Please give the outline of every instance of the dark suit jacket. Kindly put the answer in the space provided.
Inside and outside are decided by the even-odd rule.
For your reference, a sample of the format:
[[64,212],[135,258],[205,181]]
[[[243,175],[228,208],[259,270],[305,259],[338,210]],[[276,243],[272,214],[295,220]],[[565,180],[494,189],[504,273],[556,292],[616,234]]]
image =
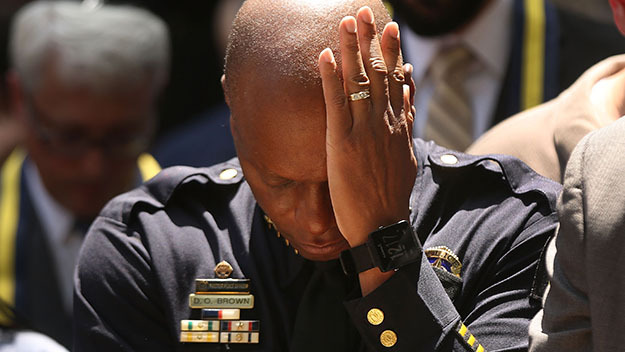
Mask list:
[[[64,304],[58,278],[53,254],[36,210],[32,201],[33,197],[26,181],[24,163],[18,156],[15,160],[12,155],[5,165],[15,162],[19,173],[19,208],[16,232],[9,232],[6,236],[15,236],[15,246],[11,250],[14,255],[14,278],[1,277],[5,280],[14,280],[14,301],[6,302],[14,312],[15,317],[8,326],[0,326],[0,328],[35,330],[49,336],[66,347],[71,347],[72,339],[72,331],[71,310],[67,311]],[[137,185],[141,182],[140,174],[144,174],[147,178],[152,166],[143,168],[142,163],[138,161]],[[6,180],[0,178],[0,184],[4,186],[15,187],[11,184],[5,184]],[[16,205],[9,202],[1,205],[11,207]],[[0,200],[5,200],[0,193]],[[0,231],[0,235],[6,234]]]
[[31,195],[24,177],[24,168],[20,171],[19,212],[18,226],[15,243],[15,298],[14,307],[17,316],[16,323],[19,327],[35,330],[51,337],[67,347],[71,346],[72,336],[72,325],[70,312],[65,311],[54,265],[54,261],[38,217],[31,201]]
[[[543,102],[553,99],[561,92],[567,88],[590,67],[605,58],[625,52],[625,40],[612,23],[602,23],[556,7],[547,0],[545,4],[545,45],[543,95]],[[522,0],[515,0],[513,18],[513,28],[511,42],[511,50],[507,71],[491,126],[523,110],[521,102],[521,80],[523,61],[523,36],[525,11]]]

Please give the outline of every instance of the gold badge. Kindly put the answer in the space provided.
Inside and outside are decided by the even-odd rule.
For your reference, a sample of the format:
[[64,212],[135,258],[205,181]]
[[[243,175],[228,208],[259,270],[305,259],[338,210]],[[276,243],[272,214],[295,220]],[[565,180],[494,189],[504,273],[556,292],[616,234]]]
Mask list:
[[215,273],[218,278],[225,279],[229,277],[232,274],[233,270],[232,266],[226,261],[220,261],[216,266],[214,270]]
[[462,265],[459,259],[448,247],[444,246],[438,246],[432,248],[426,249],[424,252],[430,263],[433,267],[437,267],[445,270],[459,277],[461,273]]

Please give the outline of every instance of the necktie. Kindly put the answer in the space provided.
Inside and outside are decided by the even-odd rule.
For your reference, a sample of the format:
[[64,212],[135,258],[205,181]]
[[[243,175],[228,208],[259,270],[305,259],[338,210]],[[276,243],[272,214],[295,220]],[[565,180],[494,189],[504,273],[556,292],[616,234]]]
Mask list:
[[434,87],[434,92],[428,107],[428,119],[426,123],[424,136],[426,140],[432,140],[442,146],[463,152],[473,141],[472,107],[464,88],[464,83],[474,61],[471,51],[461,45],[441,50],[430,67],[430,72]]

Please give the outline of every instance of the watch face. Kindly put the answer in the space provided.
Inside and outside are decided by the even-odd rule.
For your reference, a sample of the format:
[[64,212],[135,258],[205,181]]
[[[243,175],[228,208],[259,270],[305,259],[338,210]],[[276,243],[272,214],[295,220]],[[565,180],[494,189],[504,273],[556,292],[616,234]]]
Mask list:
[[372,241],[373,249],[377,252],[373,259],[377,267],[383,272],[393,270],[416,261],[419,257],[421,251],[413,230],[408,222],[404,220],[395,224],[381,228],[370,235]]

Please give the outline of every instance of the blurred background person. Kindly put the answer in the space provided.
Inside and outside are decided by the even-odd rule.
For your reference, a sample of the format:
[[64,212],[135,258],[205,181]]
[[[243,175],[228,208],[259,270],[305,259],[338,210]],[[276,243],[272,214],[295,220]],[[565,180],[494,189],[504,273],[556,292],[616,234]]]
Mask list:
[[[621,118],[604,127],[588,134],[579,142],[573,151],[564,174],[564,187],[558,202],[558,213],[560,224],[557,236],[550,243],[547,253],[548,271],[551,276],[551,285],[544,298],[544,307],[531,322],[530,329],[531,352],[585,351],[621,351],[625,342],[625,335],[618,333],[625,324],[623,314],[625,281],[620,275],[619,268],[625,265],[625,185],[622,180],[625,173],[625,120]],[[604,114],[606,119],[625,115],[625,68],[621,68],[596,84],[591,95],[597,97],[594,117]],[[610,0],[617,28],[625,35],[625,0]]]
[[544,307],[530,323],[531,352],[585,351],[621,351],[625,342],[625,335],[614,332],[625,326],[625,319],[622,314],[625,303],[625,281],[617,269],[625,265],[625,185],[622,180],[625,170],[624,156],[625,152],[625,119],[621,119],[584,137],[574,150],[566,168],[563,191],[558,200],[558,214],[560,225],[557,235],[550,243],[546,255],[551,281],[544,300]]
[[132,5],[146,9],[164,20],[170,30],[171,42],[171,64],[169,81],[157,103],[159,114],[159,122],[155,135],[159,137],[188,122],[190,123],[207,110],[224,101],[220,80],[223,69],[223,58],[219,53],[219,44],[212,40],[215,26],[213,17],[217,8],[222,3],[226,3],[237,0],[220,0],[208,1],[186,0],[105,0],[106,4]]
[[[612,269],[622,267],[625,250],[623,233],[625,229],[625,190],[622,178],[625,171],[623,160],[625,153],[625,121],[621,117],[625,115],[625,55],[618,55],[601,61],[588,70],[569,88],[553,100],[510,118],[496,126],[471,146],[468,151],[475,154],[504,153],[517,156],[543,175],[563,183],[564,187],[557,204],[560,225],[557,235],[549,244],[546,254],[547,272],[552,281],[544,298],[544,308],[532,321],[530,328],[530,352],[584,351],[620,351],[625,341],[623,335],[613,333],[624,325],[621,308],[625,303],[623,292],[625,282]],[[625,36],[625,0],[611,0],[615,24]]]
[[464,1],[390,0],[396,17],[402,26],[402,41],[404,60],[414,65],[413,77],[417,86],[415,98],[416,113],[414,127],[415,135],[457,150],[464,150],[488,128],[509,116],[553,98],[561,91],[570,85],[590,66],[602,59],[620,52],[625,45],[625,41],[612,26],[555,6],[548,0],[470,0]]
[[9,154],[23,139],[23,134],[24,136],[22,125],[14,119],[10,117],[9,113],[5,110],[6,111],[0,111],[0,164],[4,161]]
[[488,131],[467,149],[468,153],[477,155],[486,154],[505,154],[514,156],[520,159],[540,174],[561,183],[564,171],[573,150],[580,140],[590,132],[608,125],[625,114],[625,55],[617,55],[604,60],[589,69],[570,87],[553,100],[522,112],[503,121]]
[[11,151],[18,143],[22,141],[23,133],[21,126],[16,120],[11,118],[10,114],[7,88],[6,87],[6,79],[5,75],[8,68],[7,52],[8,44],[8,31],[10,19],[14,12],[18,10],[26,1],[24,0],[5,0],[0,5],[0,164],[4,161]]
[[93,1],[76,2],[37,1],[27,5],[15,15],[10,32],[10,70],[8,74],[8,92],[15,116],[25,131],[24,148],[15,148],[0,169],[0,325],[6,328],[27,328],[42,332],[66,346],[71,346],[72,276],[78,251],[87,227],[105,203],[114,196],[133,187],[158,172],[159,166],[152,157],[143,153],[148,147],[156,125],[156,100],[168,77],[169,51],[168,31],[164,22],[148,12],[137,8],[99,4]]
[[[218,109],[223,103],[223,94],[220,83],[220,77],[223,71],[223,55],[219,53],[220,43],[206,38],[211,38],[219,21],[218,13],[224,13],[218,7],[227,7],[241,0],[198,1],[192,0],[171,1],[167,0],[111,0],[103,2],[110,5],[132,5],[146,9],[163,19],[170,29],[172,50],[171,51],[169,79],[157,101],[157,106],[159,122],[156,126],[155,133],[156,140],[180,127],[193,123],[203,117],[208,117],[210,109]],[[9,19],[22,4],[30,2],[29,0],[0,0],[0,75],[3,79],[0,83],[0,104],[4,90],[4,78],[8,63],[6,52],[7,48]]]
[[31,331],[0,330],[0,352],[67,352],[68,350],[46,335]]

